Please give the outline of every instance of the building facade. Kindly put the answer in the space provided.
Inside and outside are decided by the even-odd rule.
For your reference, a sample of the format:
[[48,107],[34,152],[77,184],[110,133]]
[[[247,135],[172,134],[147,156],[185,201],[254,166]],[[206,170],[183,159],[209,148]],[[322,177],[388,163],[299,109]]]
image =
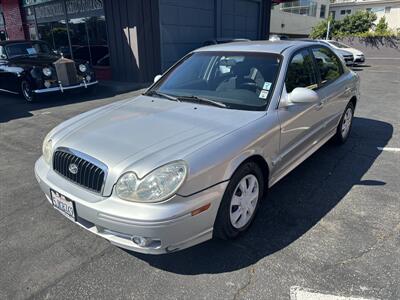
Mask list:
[[388,24],[389,28],[396,30],[400,29],[400,0],[334,0],[330,7],[330,15],[336,20],[342,20],[345,16],[350,15],[358,11],[369,11],[374,12],[377,16],[376,24],[384,16]]
[[53,48],[68,57],[88,60],[93,64],[97,73],[110,79],[122,81],[151,82],[155,75],[165,70],[187,53],[203,45],[205,41],[220,38],[235,38],[266,39],[269,31],[269,16],[271,1],[265,0],[95,0],[17,0],[0,0],[5,20],[3,26],[9,39],[39,39],[47,41]]
[[310,33],[313,27],[322,20],[328,18],[329,10],[330,0],[299,0],[295,1],[290,1],[273,6],[271,14],[271,21],[270,30],[271,34],[287,35],[291,37],[307,37]]

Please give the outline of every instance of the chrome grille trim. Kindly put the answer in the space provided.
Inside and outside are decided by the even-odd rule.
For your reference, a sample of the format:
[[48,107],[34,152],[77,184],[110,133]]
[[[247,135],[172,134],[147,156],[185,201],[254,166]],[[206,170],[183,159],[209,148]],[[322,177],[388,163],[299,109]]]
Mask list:
[[[88,155],[74,149],[63,147],[58,147],[53,154],[53,170],[68,180],[97,194],[102,194],[108,173],[108,167],[100,161]],[[72,174],[69,170],[69,165],[73,163],[78,166],[78,174]]]

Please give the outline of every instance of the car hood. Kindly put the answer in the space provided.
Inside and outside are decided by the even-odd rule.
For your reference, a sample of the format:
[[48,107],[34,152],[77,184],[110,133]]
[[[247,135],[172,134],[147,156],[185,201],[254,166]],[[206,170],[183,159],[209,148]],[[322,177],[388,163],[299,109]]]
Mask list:
[[188,154],[198,149],[206,144],[243,126],[266,114],[263,112],[234,110],[183,102],[178,102],[145,96],[140,96],[134,99],[102,108],[71,120],[55,129],[54,136],[55,147],[67,147],[84,153],[93,157],[107,165],[110,172],[117,176],[128,169],[134,169],[140,178],[155,168],[171,161],[184,158]]
[[[31,66],[44,67],[52,65],[55,61],[56,61],[61,57],[54,55],[32,55],[30,56],[21,56],[13,58],[10,59],[10,62],[20,66]],[[77,61],[75,61],[75,63],[80,63]]]
[[360,51],[356,49],[352,48],[346,48],[345,50],[353,54],[354,55],[363,55],[363,52]]

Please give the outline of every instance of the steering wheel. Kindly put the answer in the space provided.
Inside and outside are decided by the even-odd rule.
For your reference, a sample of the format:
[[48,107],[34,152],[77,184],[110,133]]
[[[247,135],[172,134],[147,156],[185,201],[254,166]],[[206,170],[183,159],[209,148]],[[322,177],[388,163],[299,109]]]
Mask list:
[[257,92],[257,90],[260,90],[261,92],[261,88],[259,88],[256,82],[252,81],[246,81],[248,82],[244,82],[239,85],[239,89],[244,89],[249,90],[253,92]]

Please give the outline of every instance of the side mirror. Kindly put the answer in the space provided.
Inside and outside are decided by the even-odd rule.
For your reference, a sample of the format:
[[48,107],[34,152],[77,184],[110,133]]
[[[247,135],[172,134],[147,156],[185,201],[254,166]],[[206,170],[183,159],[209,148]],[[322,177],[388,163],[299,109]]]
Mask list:
[[296,104],[307,104],[316,103],[320,101],[318,94],[314,91],[310,89],[306,88],[298,87],[300,88],[295,88],[292,92],[288,94],[288,97],[289,103]]
[[154,78],[154,83],[158,82],[161,78],[163,76],[161,75],[156,75]]
[[7,55],[5,54],[0,54],[0,59],[7,59]]

